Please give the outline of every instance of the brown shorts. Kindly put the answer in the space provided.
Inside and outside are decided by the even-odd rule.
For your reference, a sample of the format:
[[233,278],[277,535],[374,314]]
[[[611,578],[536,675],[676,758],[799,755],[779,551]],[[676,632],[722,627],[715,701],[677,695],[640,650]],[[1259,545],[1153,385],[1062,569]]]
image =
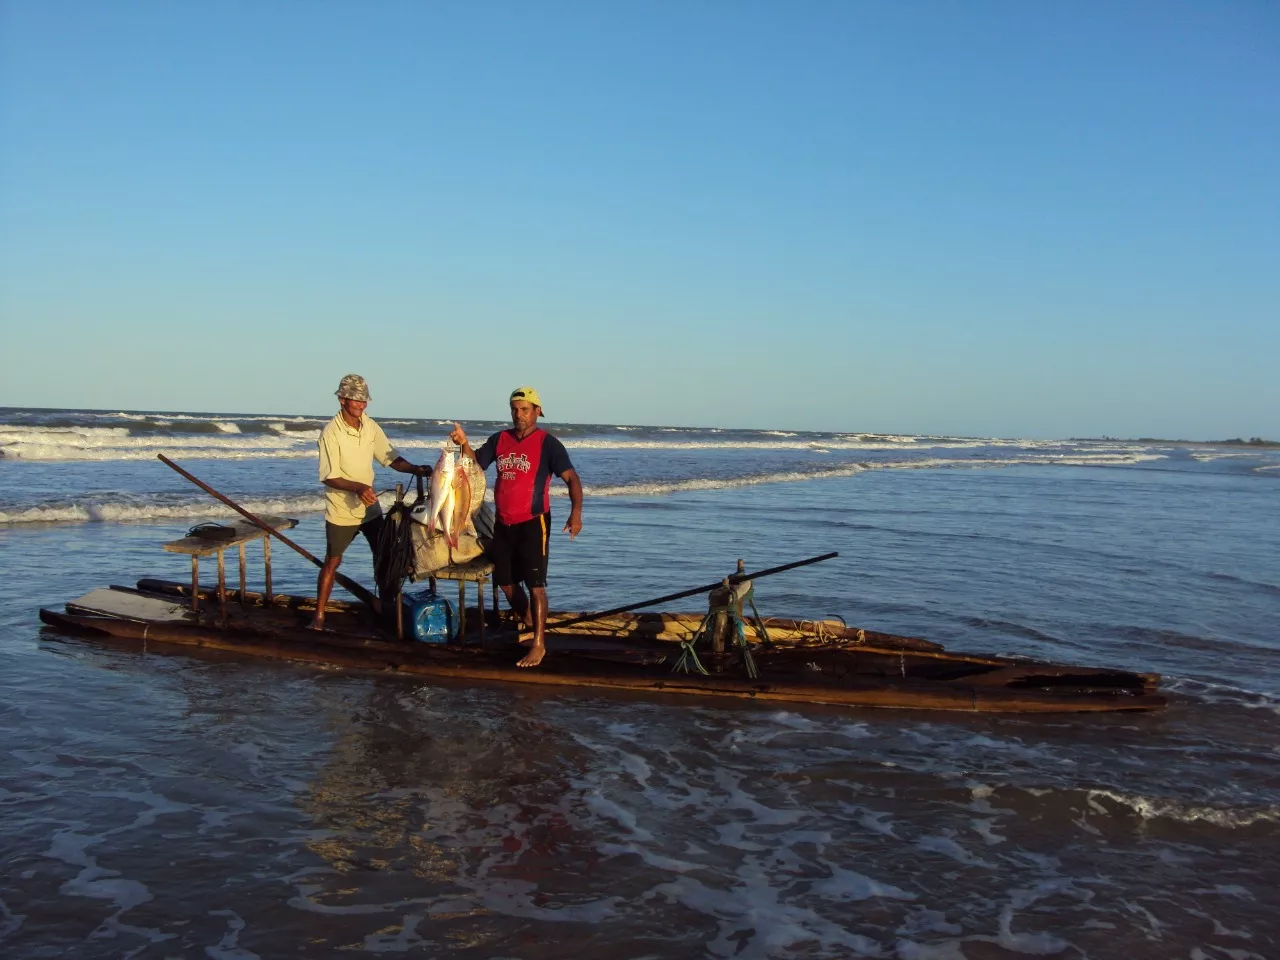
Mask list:
[[339,525],[325,522],[326,543],[326,558],[341,557],[358,533],[363,534],[368,542],[371,550],[376,553],[378,537],[381,529],[383,518],[380,516],[361,525]]

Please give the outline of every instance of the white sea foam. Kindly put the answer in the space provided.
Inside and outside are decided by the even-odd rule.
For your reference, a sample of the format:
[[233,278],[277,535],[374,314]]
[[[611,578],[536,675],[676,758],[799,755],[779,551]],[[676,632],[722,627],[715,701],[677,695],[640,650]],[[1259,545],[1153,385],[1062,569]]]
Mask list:
[[[568,449],[689,451],[696,450],[747,450],[790,451],[827,450],[899,450],[902,446],[890,442],[849,439],[804,439],[792,434],[793,440],[778,433],[779,439],[756,439],[670,440],[666,439],[634,440],[615,438],[567,438],[562,441]],[[944,448],[962,448],[974,445],[963,442],[941,441],[936,443],[920,445],[919,449]]]
[[84,437],[88,440],[94,439],[103,440],[130,436],[130,429],[126,427],[60,427],[14,424],[0,425],[0,445],[29,442],[49,442],[48,438]]
[[26,918],[25,914],[15,914],[4,901],[0,899],[0,941],[2,941],[21,927]]
[[1209,462],[1226,459],[1255,459],[1264,454],[1260,452],[1246,451],[1211,451],[1207,452],[1197,451],[1189,454],[1191,459],[1202,462]]
[[228,917],[228,930],[216,946],[205,946],[205,955],[213,960],[260,960],[259,955],[238,946],[238,938],[245,928],[246,922],[232,910],[209,910],[209,916]]
[[[699,478],[675,481],[647,482],[619,485],[584,486],[584,493],[597,497],[614,496],[652,496],[695,491],[732,489],[763,484],[795,482],[806,480],[852,476],[868,468],[863,464],[849,464],[841,467],[809,472],[781,472],[726,479]],[[567,495],[567,489],[555,485],[552,489],[552,495],[559,496]]]
[[1211,705],[1230,704],[1248,709],[1258,709],[1280,714],[1280,697],[1268,693],[1255,691],[1238,686],[1186,678],[1166,677],[1165,684],[1170,691],[1190,695]]
[[1105,814],[1110,813],[1100,800],[1109,800],[1129,809],[1143,819],[1170,819],[1187,823],[1200,821],[1226,828],[1238,828],[1260,823],[1280,823],[1280,805],[1270,805],[1258,806],[1251,809],[1231,809],[1164,798],[1150,797],[1104,789],[1095,789],[1088,792],[1087,801],[1095,812]]
[[40,461],[94,460],[115,461],[150,459],[156,452],[181,451],[187,456],[203,459],[220,459],[315,456],[315,443],[319,435],[319,430],[257,435],[241,435],[238,429],[217,434],[173,436],[159,435],[131,435],[128,428],[95,428],[19,430],[12,427],[0,428],[0,457],[19,460]]
[[118,871],[105,869],[98,866],[96,859],[88,854],[87,849],[105,838],[100,835],[84,835],[69,829],[55,831],[45,856],[81,868],[80,873],[63,884],[60,892],[64,893],[109,900],[118,908],[116,916],[140,904],[151,900],[152,896],[145,884],[139,881],[123,878]]
[[[32,523],[119,522],[170,519],[215,519],[238,516],[231,509],[215,502],[192,501],[178,504],[117,503],[97,504],[74,503],[62,506],[33,507],[22,510],[0,511],[0,524]],[[323,511],[324,498],[317,494],[303,497],[245,501],[241,504],[250,512],[261,515],[290,515]]]
[[166,421],[179,421],[199,423],[278,421],[297,422],[322,421],[328,420],[329,416],[309,416],[301,415],[287,416],[264,414],[192,414],[161,412],[153,413],[143,413],[88,411],[75,411],[74,416],[104,419],[121,419],[141,422],[150,421],[158,423]]

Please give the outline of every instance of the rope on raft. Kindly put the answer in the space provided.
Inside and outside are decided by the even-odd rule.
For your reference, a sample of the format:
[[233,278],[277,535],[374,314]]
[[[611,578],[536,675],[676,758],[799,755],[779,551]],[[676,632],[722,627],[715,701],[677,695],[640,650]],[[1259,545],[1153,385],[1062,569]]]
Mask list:
[[690,672],[691,667],[704,675],[708,674],[697,656],[695,648],[696,643],[713,630],[718,615],[726,615],[731,623],[735,642],[741,653],[744,667],[750,679],[759,679],[759,671],[747,640],[742,609],[743,603],[748,603],[754,615],[753,629],[761,642],[766,647],[772,646],[765,623],[754,602],[754,586],[735,602],[731,592],[727,602],[722,605],[712,604],[692,637],[687,641],[681,641],[682,655],[673,667],[673,672]]
[[413,560],[411,508],[401,501],[389,508],[380,527],[374,558],[375,577],[379,598],[393,597],[399,593],[412,568]]
[[[801,635],[807,631],[818,644],[837,643],[845,640],[843,634],[848,629],[846,620],[838,615],[829,615],[819,619],[805,619],[794,622]],[[771,622],[778,628],[786,626],[783,618],[773,617],[760,620],[757,613],[757,619],[763,627]],[[845,642],[866,643],[865,630],[860,629],[857,640]],[[835,622],[840,623],[840,633],[831,625]],[[752,610],[756,609],[752,601]]]

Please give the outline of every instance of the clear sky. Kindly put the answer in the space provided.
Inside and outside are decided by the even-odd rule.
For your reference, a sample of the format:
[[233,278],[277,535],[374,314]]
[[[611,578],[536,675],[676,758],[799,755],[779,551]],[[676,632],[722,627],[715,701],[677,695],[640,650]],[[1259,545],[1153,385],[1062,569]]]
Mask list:
[[327,412],[340,375],[355,370],[371,380],[374,416],[502,417],[508,391],[526,381],[541,389],[549,420],[1046,437],[1087,435],[1280,438],[1280,4],[1265,0],[1044,3],[935,0],[557,2],[0,0],[0,405],[255,412]]

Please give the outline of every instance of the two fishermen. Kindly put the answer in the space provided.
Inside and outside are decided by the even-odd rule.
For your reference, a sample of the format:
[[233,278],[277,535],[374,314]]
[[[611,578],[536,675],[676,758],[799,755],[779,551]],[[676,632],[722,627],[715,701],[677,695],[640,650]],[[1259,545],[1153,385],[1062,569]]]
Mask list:
[[[572,508],[563,529],[573,540],[582,529],[582,486],[562,442],[536,425],[543,411],[537,390],[527,386],[515,389],[508,400],[513,428],[492,434],[477,452],[472,449],[464,431],[456,422],[449,438],[483,469],[496,462],[494,537],[489,551],[494,567],[494,580],[531,636],[520,641],[531,645],[518,667],[536,667],[545,655],[545,629],[547,616],[546,579],[549,541],[550,487],[552,474],[561,478],[568,488]],[[323,429],[320,440],[320,478],[326,487],[326,555],[317,586],[317,611],[312,627],[322,630],[326,605],[341,556],[358,532],[363,533],[375,551],[382,513],[372,489],[372,459],[399,471],[429,477],[430,467],[411,464],[398,455],[379,426],[363,412],[370,398],[364,379],[354,374],[344,377],[337,391],[341,412]]]

